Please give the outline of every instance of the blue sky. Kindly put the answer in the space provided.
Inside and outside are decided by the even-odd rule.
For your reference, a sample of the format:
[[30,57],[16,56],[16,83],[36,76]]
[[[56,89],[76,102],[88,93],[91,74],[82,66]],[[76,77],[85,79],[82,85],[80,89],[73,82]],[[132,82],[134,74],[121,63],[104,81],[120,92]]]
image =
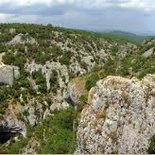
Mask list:
[[117,30],[127,31],[131,32],[144,34],[146,33],[151,34],[155,34],[155,0],[0,0],[0,22],[15,22],[38,23],[47,24],[49,23],[60,26],[68,27],[98,31]]

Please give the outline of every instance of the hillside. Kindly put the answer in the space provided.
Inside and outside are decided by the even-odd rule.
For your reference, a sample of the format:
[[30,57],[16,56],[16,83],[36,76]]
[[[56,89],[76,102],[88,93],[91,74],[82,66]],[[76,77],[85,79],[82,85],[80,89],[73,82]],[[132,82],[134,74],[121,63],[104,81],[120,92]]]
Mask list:
[[110,31],[112,32],[107,32],[103,33],[103,37],[104,35],[105,37],[121,41],[121,40],[124,41],[122,40],[126,41],[139,44],[143,42],[143,40],[147,39],[148,38],[152,38],[149,36],[137,35],[133,33],[121,31]]
[[[81,112],[85,106],[88,106],[88,94],[91,88],[95,86],[97,81],[104,79],[110,75],[117,76],[121,76],[129,79],[133,78],[142,79],[148,74],[155,74],[155,39],[148,39],[139,44],[132,40],[132,34],[129,42],[122,37],[121,40],[115,39],[108,34],[108,37],[102,34],[80,30],[66,29],[49,25],[19,24],[15,23],[13,24],[0,24],[0,111],[0,153],[9,153],[13,154],[20,153],[41,153],[45,154],[58,153],[73,153],[79,149],[79,144],[84,141],[78,142],[77,132],[80,127]],[[149,139],[155,132],[151,131],[151,136],[148,136]],[[139,152],[146,153],[146,150]],[[105,153],[103,151],[99,153]]]

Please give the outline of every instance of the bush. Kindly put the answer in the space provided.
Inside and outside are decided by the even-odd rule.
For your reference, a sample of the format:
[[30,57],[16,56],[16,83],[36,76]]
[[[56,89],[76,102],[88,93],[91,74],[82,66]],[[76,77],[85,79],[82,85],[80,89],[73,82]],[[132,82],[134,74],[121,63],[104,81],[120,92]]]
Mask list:
[[155,135],[153,135],[150,140],[150,144],[148,149],[148,153],[151,154],[155,154]]
[[65,51],[61,58],[59,59],[60,63],[68,66],[70,65],[70,61],[72,54],[70,51]]
[[87,81],[86,82],[86,86],[85,86],[88,91],[94,86],[95,86],[96,82],[100,79],[99,75],[97,73],[93,73],[89,75]]
[[47,91],[46,80],[44,75],[43,75],[41,70],[35,72],[34,71],[32,75],[33,77],[33,78],[35,81],[38,86],[39,84],[39,91],[43,93],[46,93]]

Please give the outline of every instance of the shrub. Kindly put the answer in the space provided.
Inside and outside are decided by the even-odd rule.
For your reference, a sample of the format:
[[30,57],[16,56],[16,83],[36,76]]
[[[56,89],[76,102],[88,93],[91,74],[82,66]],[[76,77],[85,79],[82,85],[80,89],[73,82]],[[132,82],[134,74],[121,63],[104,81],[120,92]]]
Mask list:
[[150,140],[150,144],[148,149],[148,153],[151,154],[155,154],[155,135],[153,135]]
[[98,74],[97,73],[93,73],[89,75],[88,78],[86,82],[86,86],[85,86],[88,91],[94,86],[95,86],[96,82],[100,79]]
[[47,91],[46,80],[44,76],[45,75],[43,75],[41,70],[38,71],[34,72],[33,71],[32,77],[33,75],[33,79],[35,79],[37,85],[39,85],[39,91],[43,93],[46,93]]
[[72,55],[71,51],[65,51],[61,58],[59,59],[60,63],[68,66],[70,65],[70,59]]

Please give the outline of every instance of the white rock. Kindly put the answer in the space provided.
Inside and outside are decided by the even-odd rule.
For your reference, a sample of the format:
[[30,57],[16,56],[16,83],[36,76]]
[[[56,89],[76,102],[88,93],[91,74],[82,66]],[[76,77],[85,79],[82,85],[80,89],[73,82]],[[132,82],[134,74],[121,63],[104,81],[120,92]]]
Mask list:
[[154,47],[146,51],[143,55],[146,59],[147,58],[155,55],[155,48]]
[[[77,153],[94,153],[92,154],[105,153],[134,154],[138,153],[143,154],[147,153],[147,151],[149,144],[149,140],[155,133],[155,99],[154,95],[155,83],[155,75],[148,75],[141,81],[135,78],[129,79],[118,77],[110,76],[104,79],[99,81],[93,89],[91,89],[89,93],[91,96],[89,100],[89,105],[84,108],[81,114],[81,119],[79,123],[77,135]],[[96,102],[101,105],[99,109],[97,105],[96,107]]]

